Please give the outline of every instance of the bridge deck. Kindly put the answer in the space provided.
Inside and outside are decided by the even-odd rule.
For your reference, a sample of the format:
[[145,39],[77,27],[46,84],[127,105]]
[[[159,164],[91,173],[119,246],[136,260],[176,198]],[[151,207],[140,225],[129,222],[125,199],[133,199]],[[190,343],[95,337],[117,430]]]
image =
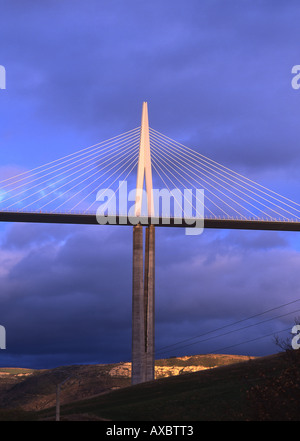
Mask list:
[[[13,222],[36,223],[74,224],[91,225],[99,225],[95,214],[78,214],[56,213],[4,212],[0,212],[0,222]],[[300,231],[300,222],[294,221],[286,221],[252,220],[230,219],[215,219],[206,218],[204,221],[204,228],[223,229],[259,230],[288,231]],[[191,221],[183,219],[181,223],[177,223],[178,219],[171,218],[170,220],[160,217],[151,222],[151,219],[143,217],[140,223],[145,226],[153,224],[159,227],[193,228],[196,224],[191,224]],[[132,225],[126,216],[118,216],[110,219],[109,225]],[[115,223],[110,223],[113,219]]]

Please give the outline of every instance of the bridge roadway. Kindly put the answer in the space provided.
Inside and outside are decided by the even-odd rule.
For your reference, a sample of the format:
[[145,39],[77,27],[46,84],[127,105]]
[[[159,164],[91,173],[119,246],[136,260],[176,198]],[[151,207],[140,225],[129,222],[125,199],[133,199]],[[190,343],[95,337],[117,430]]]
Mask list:
[[[69,224],[96,225],[99,223],[95,214],[50,213],[28,212],[14,212],[2,211],[0,214],[0,222],[15,222],[34,223]],[[280,231],[300,231],[300,222],[294,221],[288,221],[278,220],[274,221],[264,220],[220,219],[222,218],[204,218],[204,228],[217,229],[261,230]],[[160,217],[153,220],[147,217],[142,217],[139,222],[145,226],[152,224],[159,227],[195,228],[195,221],[183,218],[179,224],[178,219],[172,218],[168,219]],[[109,218],[109,225],[133,225],[126,216],[115,216]]]

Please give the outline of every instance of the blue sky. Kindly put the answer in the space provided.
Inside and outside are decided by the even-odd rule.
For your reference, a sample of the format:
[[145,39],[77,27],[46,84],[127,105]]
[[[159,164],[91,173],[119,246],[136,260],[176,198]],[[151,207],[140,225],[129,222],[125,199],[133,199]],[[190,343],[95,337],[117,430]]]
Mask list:
[[[13,0],[1,3],[0,65],[6,66],[7,90],[0,90],[0,179],[28,170],[137,127],[140,123],[142,102],[148,101],[151,127],[281,194],[299,202],[300,134],[300,91],[291,87],[292,67],[300,62],[298,27],[300,16],[300,2],[232,0],[186,1],[155,0],[147,3],[136,0],[120,1],[45,0],[41,2]],[[17,224],[1,224],[0,229],[0,322],[7,330],[7,350],[0,352],[0,366],[50,367],[62,364],[114,362],[130,359],[131,335],[131,284],[132,228]],[[202,334],[300,298],[299,263],[299,239],[296,233],[205,230],[197,239],[183,235],[183,231],[157,230],[156,257],[156,349]],[[176,351],[166,352],[162,356],[209,352],[294,326],[296,303],[250,322],[290,312],[289,316]],[[226,352],[254,355],[273,353],[278,350],[270,337],[230,348]]]

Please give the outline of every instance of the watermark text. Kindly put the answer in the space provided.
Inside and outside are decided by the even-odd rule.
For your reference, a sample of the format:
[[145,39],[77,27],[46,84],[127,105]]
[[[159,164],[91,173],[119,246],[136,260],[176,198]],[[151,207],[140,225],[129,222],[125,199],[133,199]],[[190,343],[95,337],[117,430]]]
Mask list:
[[[96,201],[101,203],[97,210],[96,214],[97,222],[102,225],[109,224],[129,224],[134,226],[138,224],[146,225],[150,223],[152,225],[180,225],[185,226],[185,235],[198,235],[203,232],[204,224],[204,189],[187,189],[181,190],[176,188],[172,189],[152,189],[152,202],[153,209],[150,216],[140,214],[141,202],[147,206],[147,192],[143,189],[133,189],[128,192],[127,181],[120,181],[118,191],[116,192],[109,188],[97,191]],[[119,212],[118,216],[115,214]]]
[[300,65],[296,65],[294,66],[293,67],[291,73],[295,75],[292,79],[291,84],[293,89],[298,90],[296,89],[300,89]]
[[0,325],[0,349],[2,350],[6,349],[6,332],[5,327]]
[[296,350],[300,349],[300,325],[295,325],[292,329],[292,334],[296,334],[294,338],[293,336],[292,343],[292,348]]
[[0,89],[6,89],[6,70],[4,66],[0,65]]

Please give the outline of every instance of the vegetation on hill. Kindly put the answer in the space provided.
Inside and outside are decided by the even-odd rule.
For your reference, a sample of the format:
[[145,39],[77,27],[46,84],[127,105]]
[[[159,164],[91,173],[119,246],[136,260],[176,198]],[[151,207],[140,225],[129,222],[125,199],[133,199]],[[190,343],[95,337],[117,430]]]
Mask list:
[[[300,391],[300,351],[285,351],[273,356],[250,359],[212,369],[165,378],[133,386],[124,384],[121,388],[79,401],[73,399],[61,407],[61,420],[78,420],[145,421],[276,421],[300,421],[299,403]],[[30,419],[37,420],[54,420],[55,408],[48,408],[38,411],[24,412],[24,409],[3,410],[0,414],[0,419],[5,420],[11,419],[16,420]],[[100,376],[99,371],[94,371],[93,375],[99,380]],[[187,362],[187,357],[181,357],[178,363]],[[55,374],[58,378],[62,371],[61,367]],[[30,384],[28,379],[23,381],[23,386]],[[168,359],[160,362],[169,364],[172,359]],[[76,367],[79,374],[82,367]],[[38,374],[40,382],[43,374]],[[207,359],[207,365],[212,361]],[[198,358],[192,362],[197,363]],[[109,369],[107,364],[105,370]],[[81,381],[86,377],[82,376]]]

